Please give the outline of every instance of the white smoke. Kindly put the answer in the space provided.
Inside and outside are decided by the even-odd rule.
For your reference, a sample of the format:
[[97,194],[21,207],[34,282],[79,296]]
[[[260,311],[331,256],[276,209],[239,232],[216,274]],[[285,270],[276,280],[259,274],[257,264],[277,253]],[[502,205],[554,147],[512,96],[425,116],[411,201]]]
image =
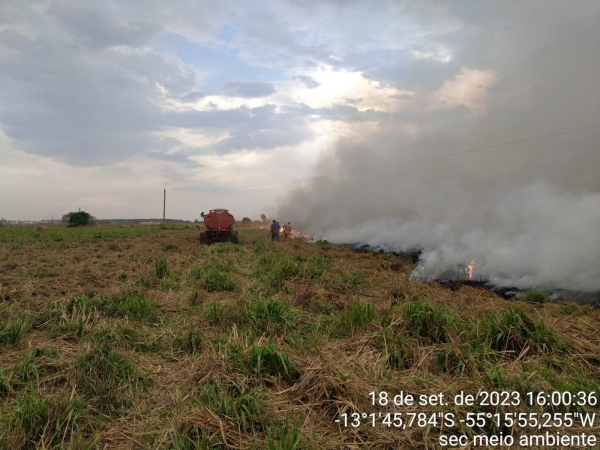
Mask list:
[[[559,132],[600,125],[600,28],[600,8],[597,2],[583,2],[573,9],[560,2],[543,2],[530,9],[523,4],[511,4],[511,14],[497,13],[504,3],[492,2],[476,10],[456,8],[453,19],[466,25],[445,43],[457,71],[445,76],[442,83],[434,81],[440,72],[422,73],[420,84],[410,86],[414,94],[393,113],[361,111],[346,119],[346,131],[321,158],[315,168],[316,178],[292,189],[279,199],[276,216],[319,238],[336,243],[363,243],[391,250],[424,249],[416,276],[435,278],[475,261],[474,279],[486,278],[499,286],[600,291],[600,127],[563,134]],[[406,164],[401,164],[495,145],[499,147],[466,154]],[[326,176],[388,165],[392,167],[344,175]],[[397,79],[396,88],[405,88],[403,79]],[[541,21],[537,7],[545,12]],[[552,134],[556,136],[527,140]]]
[[[436,278],[448,272],[454,272],[475,260],[474,279],[488,279],[497,286],[594,291],[600,290],[600,197],[596,176],[600,169],[598,149],[598,129],[576,133],[567,138],[546,140],[535,148],[500,149],[343,176],[317,178],[303,187],[292,190],[280,200],[277,216],[289,220],[304,231],[334,243],[362,243],[392,251],[404,251],[416,248],[423,249],[417,274],[421,278]],[[400,144],[402,131],[379,129],[343,139],[321,160],[316,173],[331,167],[338,171],[374,166],[403,154],[414,159],[416,150],[424,138],[417,136]],[[447,143],[449,153],[458,149]]]
[[[483,277],[496,285],[548,289],[564,288],[576,290],[593,291],[600,289],[600,194],[565,194],[543,181],[528,186],[489,190],[484,198],[475,199],[466,191],[453,190],[452,195],[442,197],[434,192],[422,192],[407,202],[400,194],[396,205],[386,204],[391,211],[414,207],[413,218],[407,220],[389,215],[362,221],[349,226],[341,226],[324,232],[316,233],[317,237],[336,243],[364,243],[392,251],[405,251],[416,247],[424,249],[418,270],[419,275],[424,278],[436,278],[449,271],[455,272],[475,259],[475,278]],[[399,184],[398,191],[410,191],[409,187]],[[315,228],[320,229],[317,219]]]
[[[289,218],[304,231],[334,243],[362,243],[392,251],[404,251],[416,248],[423,249],[417,276],[435,278],[475,261],[474,279],[486,278],[497,285],[523,288],[556,289],[561,288],[586,291],[600,290],[600,195],[594,174],[599,173],[598,130],[574,133],[567,139],[551,140],[536,149],[488,150],[476,155],[446,158],[352,175],[318,178],[302,188],[294,189],[281,199],[277,217]],[[412,143],[405,140],[403,153],[397,149],[401,131],[378,130],[343,139],[321,162],[320,169],[332,167],[339,171],[372,165],[401,153],[414,157],[414,148],[422,139],[417,136]]]

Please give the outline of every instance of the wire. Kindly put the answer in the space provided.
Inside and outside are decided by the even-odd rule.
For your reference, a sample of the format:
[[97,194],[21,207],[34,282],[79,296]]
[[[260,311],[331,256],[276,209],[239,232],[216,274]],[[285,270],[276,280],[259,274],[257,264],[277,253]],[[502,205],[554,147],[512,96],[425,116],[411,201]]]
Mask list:
[[286,181],[273,182],[249,185],[224,187],[206,188],[206,190],[215,190],[236,189],[256,187],[276,185],[285,184],[318,179],[323,178],[354,174],[358,173],[378,170],[405,165],[445,158],[460,155],[517,144],[571,133],[587,130],[600,127],[600,125],[586,127],[530,138],[479,148],[453,153],[414,160],[379,166],[369,168],[359,169],[353,171],[302,178]]

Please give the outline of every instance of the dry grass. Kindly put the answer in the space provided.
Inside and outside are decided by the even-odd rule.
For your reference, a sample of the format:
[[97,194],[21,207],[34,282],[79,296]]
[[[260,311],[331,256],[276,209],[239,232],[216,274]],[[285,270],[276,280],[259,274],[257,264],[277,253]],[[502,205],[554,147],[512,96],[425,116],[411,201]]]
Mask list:
[[[411,262],[391,255],[353,252],[348,247],[292,241],[272,244],[263,229],[241,228],[241,244],[221,243],[209,247],[197,245],[198,231],[191,227],[151,227],[50,228],[42,234],[33,228],[2,227],[0,237],[0,448],[78,449],[83,448],[157,449],[230,448],[439,448],[440,428],[413,428],[400,431],[382,425],[353,427],[334,422],[341,414],[447,411],[459,415],[477,411],[472,407],[383,407],[370,405],[369,392],[454,395],[460,392],[476,394],[479,390],[600,392],[600,312],[587,307],[508,302],[487,291],[464,287],[454,293],[438,285],[410,281]],[[550,411],[524,405],[510,411]],[[460,423],[450,433],[469,433]],[[24,407],[37,421],[23,419]],[[574,411],[579,407],[559,406],[554,409]]]

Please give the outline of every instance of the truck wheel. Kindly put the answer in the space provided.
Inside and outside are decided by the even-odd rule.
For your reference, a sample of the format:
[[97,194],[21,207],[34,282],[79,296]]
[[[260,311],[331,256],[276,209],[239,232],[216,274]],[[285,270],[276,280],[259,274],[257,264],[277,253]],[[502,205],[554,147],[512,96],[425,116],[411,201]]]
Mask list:
[[239,244],[239,238],[238,233],[236,230],[232,235],[232,242],[235,244]]
[[206,230],[208,231],[205,231],[205,240],[207,245],[211,245],[212,243],[212,237],[210,231]]
[[199,241],[201,245],[207,244],[206,243],[206,237],[204,232],[202,232],[201,234],[200,232]]

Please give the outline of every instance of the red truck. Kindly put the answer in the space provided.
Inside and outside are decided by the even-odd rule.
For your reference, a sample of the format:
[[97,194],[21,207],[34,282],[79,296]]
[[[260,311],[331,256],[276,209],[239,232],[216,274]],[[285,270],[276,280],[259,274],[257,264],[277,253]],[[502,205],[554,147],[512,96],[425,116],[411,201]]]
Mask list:
[[233,215],[229,213],[227,209],[213,209],[207,214],[201,213],[201,215],[204,219],[204,223],[206,227],[206,231],[200,233],[200,244],[205,244],[209,245],[216,241],[222,241],[231,240],[234,244],[239,244],[239,237],[237,231],[233,230],[235,220]]

